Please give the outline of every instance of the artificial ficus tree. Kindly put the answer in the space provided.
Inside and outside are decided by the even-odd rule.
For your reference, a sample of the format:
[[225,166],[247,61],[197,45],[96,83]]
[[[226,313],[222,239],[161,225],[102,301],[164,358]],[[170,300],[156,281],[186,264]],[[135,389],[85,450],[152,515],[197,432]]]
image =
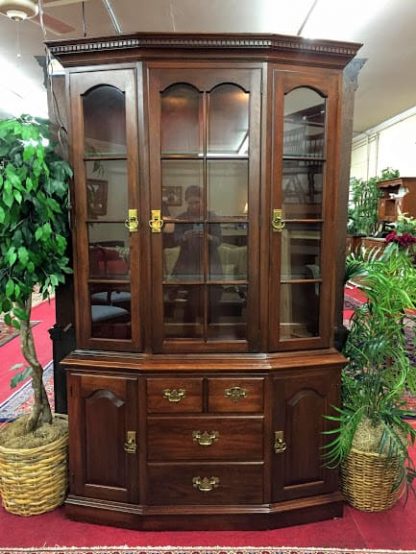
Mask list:
[[14,327],[20,331],[22,353],[29,366],[19,375],[22,379],[31,374],[34,396],[34,403],[26,424],[26,432],[33,431],[43,423],[52,423],[51,410],[42,379],[43,369],[38,359],[30,321],[32,305],[32,295],[35,285],[39,288],[44,299],[49,298],[59,284],[64,283],[66,274],[71,272],[67,255],[67,209],[68,183],[72,173],[69,164],[56,154],[55,145],[51,142],[48,123],[28,116],[0,121],[0,310],[3,314],[5,323]]

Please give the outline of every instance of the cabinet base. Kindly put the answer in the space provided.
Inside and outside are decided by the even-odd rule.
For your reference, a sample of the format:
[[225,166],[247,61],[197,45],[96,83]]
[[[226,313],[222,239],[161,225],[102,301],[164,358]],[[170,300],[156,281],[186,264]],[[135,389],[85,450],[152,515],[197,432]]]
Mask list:
[[162,530],[265,530],[307,523],[343,516],[343,502],[341,494],[337,492],[330,494],[266,505],[234,506],[185,506],[151,507],[97,500],[71,495],[66,499],[66,513],[68,517],[74,520],[106,525],[111,525],[139,530],[153,531]]

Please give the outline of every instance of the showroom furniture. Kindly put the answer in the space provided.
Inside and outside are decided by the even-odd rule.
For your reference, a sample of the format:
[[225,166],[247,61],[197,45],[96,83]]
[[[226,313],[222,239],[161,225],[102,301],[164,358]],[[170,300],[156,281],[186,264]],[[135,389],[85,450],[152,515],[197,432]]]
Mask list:
[[70,436],[70,491],[66,503],[67,514],[74,519],[141,529],[264,529],[334,517],[343,514],[337,471],[323,467],[322,453],[332,422],[325,418],[339,401],[340,372],[345,360],[334,347],[336,240],[341,158],[343,70],[356,53],[360,45],[272,35],[145,34],[48,42],[48,48],[66,69],[67,110],[70,123],[70,158],[74,169],[73,220],[76,349],[62,361],[67,371]]

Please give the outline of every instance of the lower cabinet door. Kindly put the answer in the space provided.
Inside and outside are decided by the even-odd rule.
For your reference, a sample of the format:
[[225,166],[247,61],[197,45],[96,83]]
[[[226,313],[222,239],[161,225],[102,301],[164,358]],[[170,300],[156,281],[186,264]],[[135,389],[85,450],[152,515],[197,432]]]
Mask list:
[[340,375],[337,369],[324,370],[299,370],[277,376],[273,383],[273,407],[272,430],[273,434],[272,475],[272,493],[274,502],[327,493],[336,490],[338,485],[338,471],[325,468],[323,458],[324,446],[332,437],[322,433],[334,426],[324,416],[334,412],[332,406],[338,404],[339,400],[338,396]]
[[69,393],[70,455],[70,473],[71,493],[76,495],[123,502],[138,502],[138,482],[137,407],[138,387],[137,378],[122,377],[91,374],[72,373],[69,377],[68,385]]

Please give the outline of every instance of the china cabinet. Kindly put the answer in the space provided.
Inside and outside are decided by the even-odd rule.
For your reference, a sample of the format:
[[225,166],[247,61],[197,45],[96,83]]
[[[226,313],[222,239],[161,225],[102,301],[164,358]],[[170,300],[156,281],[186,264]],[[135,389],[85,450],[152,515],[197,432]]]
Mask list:
[[360,45],[271,35],[220,35],[142,34],[122,37],[48,42],[49,51],[66,67],[66,93],[70,127],[70,157],[74,168],[73,221],[76,349],[62,361],[67,371],[70,432],[70,491],[65,507],[71,518],[140,529],[263,529],[339,516],[343,512],[336,472],[323,467],[321,456],[331,422],[325,417],[338,402],[340,371],[345,360],[333,347],[335,300],[335,241],[341,155],[343,70]]

